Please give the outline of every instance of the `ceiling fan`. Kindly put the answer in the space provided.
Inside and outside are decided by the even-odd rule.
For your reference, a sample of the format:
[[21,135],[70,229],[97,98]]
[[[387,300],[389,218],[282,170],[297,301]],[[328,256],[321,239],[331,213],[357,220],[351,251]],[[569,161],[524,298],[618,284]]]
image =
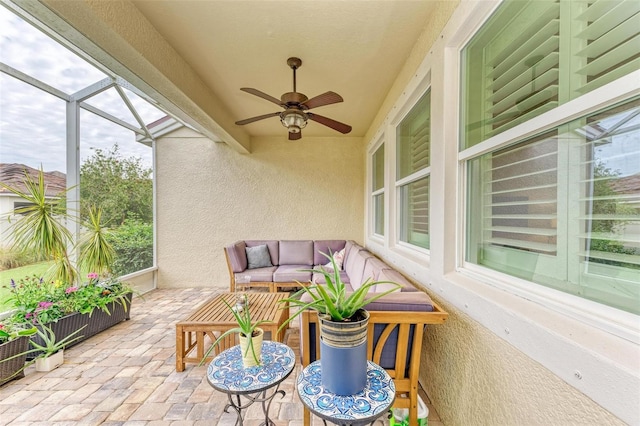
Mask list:
[[288,66],[293,70],[293,91],[285,93],[278,99],[254,88],[241,88],[240,90],[254,95],[274,103],[285,109],[283,112],[275,112],[237,121],[235,125],[243,125],[271,117],[279,116],[282,124],[288,129],[289,140],[297,140],[301,138],[301,129],[305,128],[309,119],[324,125],[344,134],[348,133],[352,130],[351,126],[317,114],[307,111],[313,108],[343,102],[343,98],[339,94],[329,91],[309,99],[303,94],[296,91],[296,70],[303,64],[300,58],[291,57],[287,61]]

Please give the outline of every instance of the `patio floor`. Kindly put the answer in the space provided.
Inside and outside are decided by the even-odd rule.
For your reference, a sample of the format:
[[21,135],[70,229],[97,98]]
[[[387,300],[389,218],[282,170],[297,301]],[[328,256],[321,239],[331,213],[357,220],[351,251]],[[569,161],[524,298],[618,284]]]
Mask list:
[[[199,288],[156,290],[134,299],[131,320],[124,322],[65,351],[65,363],[54,371],[47,373],[36,372],[32,365],[25,371],[26,377],[0,386],[0,425],[7,425],[191,425],[234,425],[236,420],[235,412],[223,413],[227,400],[226,395],[215,391],[206,381],[206,368],[188,364],[185,372],[175,372],[175,323],[182,319],[200,303],[215,294],[216,290]],[[292,374],[280,387],[287,392],[283,398],[275,397],[269,415],[277,425],[301,426],[303,409],[295,388],[295,378],[301,367],[299,363]],[[245,424],[251,426],[260,424],[260,405],[253,405],[246,414]],[[299,340],[298,329],[294,327],[287,332],[286,342],[298,354]],[[429,426],[443,426],[433,407],[429,404]],[[313,419],[312,424],[321,425],[321,419]],[[376,424],[389,424],[387,419]],[[422,399],[427,401],[426,396],[421,392]]]

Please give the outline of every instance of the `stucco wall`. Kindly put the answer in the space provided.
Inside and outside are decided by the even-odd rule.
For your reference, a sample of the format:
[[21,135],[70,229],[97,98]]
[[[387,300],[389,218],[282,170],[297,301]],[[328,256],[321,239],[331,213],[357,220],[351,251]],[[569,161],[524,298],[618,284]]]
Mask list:
[[181,129],[157,141],[156,155],[157,161],[158,287],[179,287],[208,286],[228,288],[229,278],[223,251],[223,246],[240,239],[310,239],[333,238],[363,240],[363,215],[364,167],[362,142],[361,138],[304,138],[295,142],[280,138],[252,139],[252,154],[240,154],[225,144],[215,143],[187,129]]
[[480,425],[621,425],[625,424],[579,391],[450,304],[444,303],[443,307],[451,314],[445,325],[429,327],[425,337],[421,362],[420,381],[430,397],[442,420],[447,426]]

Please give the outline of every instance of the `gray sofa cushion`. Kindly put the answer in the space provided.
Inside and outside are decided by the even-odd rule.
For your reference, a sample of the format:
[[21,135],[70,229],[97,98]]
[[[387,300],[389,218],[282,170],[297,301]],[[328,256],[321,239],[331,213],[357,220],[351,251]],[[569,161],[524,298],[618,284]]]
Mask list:
[[401,311],[424,312],[433,312],[433,303],[431,299],[426,293],[419,291],[415,292],[394,292],[383,297],[367,305],[365,308],[370,311]]
[[246,247],[247,265],[247,269],[253,269],[274,266],[271,262],[269,251],[267,245],[259,245],[254,247]]
[[240,272],[244,271],[247,267],[247,259],[245,250],[246,246],[245,241],[239,241],[229,246],[225,247],[226,252],[230,262],[233,272]]
[[374,257],[369,251],[365,250],[361,250],[356,253],[351,253],[348,260],[345,266],[345,270],[350,278],[350,283],[352,287],[356,290],[360,287],[363,281],[364,268],[368,259]]
[[[321,273],[315,272],[312,277],[312,281],[315,283],[321,284],[325,284],[326,282],[325,276]],[[341,270],[340,272],[340,276],[341,280],[345,283],[349,283],[350,281],[349,277],[346,272],[347,271]],[[314,267],[314,269],[319,270],[320,268],[324,268],[326,270],[331,270],[332,272],[332,269],[322,265],[318,265]]]
[[367,279],[374,281],[377,281],[379,278],[380,272],[385,269],[391,269],[386,263],[379,259],[374,257],[372,257],[367,259],[363,272],[362,279],[363,284]]
[[280,265],[276,270],[273,275],[273,282],[296,282],[307,283],[311,281],[311,272],[302,270],[306,269],[310,269],[308,265]]
[[313,264],[313,240],[302,240],[290,241],[282,240],[279,245],[279,265],[302,265],[302,268],[310,269]]
[[272,265],[279,265],[279,240],[245,240],[246,246],[249,247],[253,247],[266,244],[269,250]]
[[[380,273],[378,279],[380,281],[391,281],[398,284],[402,285],[401,292],[418,292],[417,288],[401,274],[397,271],[393,269],[383,269]],[[392,285],[386,284],[378,284],[375,290],[371,291],[384,291],[393,287]]]
[[320,265],[327,264],[329,261],[329,259],[321,254],[331,255],[345,248],[346,240],[317,240],[313,242],[314,246],[313,251],[313,257],[314,255],[313,264],[316,265]]
[[261,268],[253,269],[248,269],[242,272],[235,274],[236,281],[240,277],[250,276],[250,282],[273,282],[273,274],[277,268],[275,265],[270,267]]
[[[345,244],[345,255],[343,261],[343,265],[346,265],[350,255],[364,249],[364,248],[353,241],[352,240],[348,240]],[[343,266],[344,269],[347,266]]]

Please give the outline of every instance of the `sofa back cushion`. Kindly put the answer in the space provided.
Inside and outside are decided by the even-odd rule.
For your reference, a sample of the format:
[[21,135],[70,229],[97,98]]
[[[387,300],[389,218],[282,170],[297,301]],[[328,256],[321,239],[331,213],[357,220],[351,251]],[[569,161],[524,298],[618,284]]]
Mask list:
[[338,252],[344,248],[345,248],[346,240],[314,240],[313,254],[314,258],[313,263],[315,265],[324,265],[330,262],[330,260],[322,254],[331,255]]
[[271,259],[272,265],[279,265],[279,240],[245,240],[246,247],[253,247],[261,245],[267,245]]
[[234,273],[241,272],[247,269],[247,259],[245,250],[246,246],[245,241],[239,241],[229,246],[225,246],[225,250],[228,257],[231,268]]
[[280,253],[279,258],[279,265],[295,265],[312,266],[314,257],[313,254],[313,240],[297,240],[295,241],[281,240],[279,246]]
[[[381,281],[390,281],[401,285],[402,286],[400,290],[402,292],[417,292],[418,290],[413,284],[400,273],[393,269],[385,269],[380,272],[378,280]],[[377,284],[375,291],[378,292],[385,291],[394,287],[392,284]]]
[[[379,279],[380,272],[384,269],[390,268],[386,263],[376,257],[372,257],[367,259],[363,272],[361,280],[363,285],[363,283],[368,280],[375,281]],[[374,291],[375,289],[370,290]]]
[[365,250],[361,250],[356,253],[351,253],[346,266],[345,265],[345,270],[349,277],[351,285],[354,291],[358,289],[362,285],[364,271],[366,263],[368,259],[374,257],[369,251]]
[[346,264],[351,253],[356,253],[359,251],[364,249],[364,248],[353,241],[352,240],[348,240],[345,244],[345,254],[343,260],[343,269],[347,268],[346,267]]

